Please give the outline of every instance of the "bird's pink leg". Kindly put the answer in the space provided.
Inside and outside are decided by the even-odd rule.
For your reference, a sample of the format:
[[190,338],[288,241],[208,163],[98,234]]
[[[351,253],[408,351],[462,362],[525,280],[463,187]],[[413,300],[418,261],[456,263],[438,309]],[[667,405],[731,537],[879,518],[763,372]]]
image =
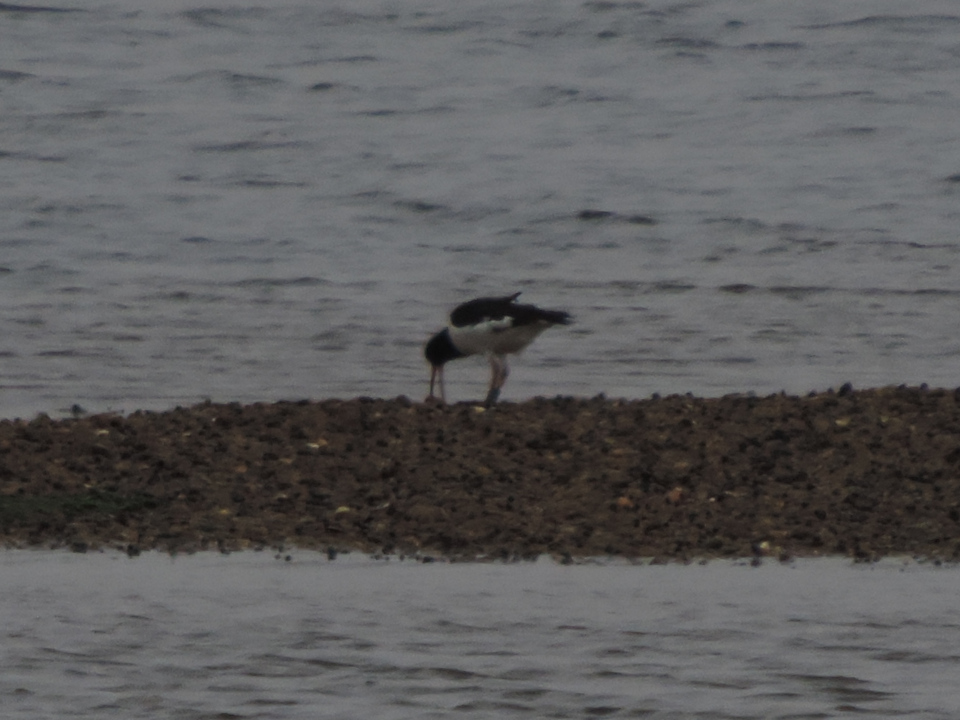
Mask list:
[[432,366],[431,370],[430,387],[427,401],[435,399],[434,391],[435,383],[439,379],[440,399],[441,404],[446,404],[443,365],[439,366]]
[[505,358],[501,356],[491,355],[490,361],[492,372],[490,387],[484,404],[488,407],[496,403],[499,397],[501,389],[506,381],[509,371]]
[[498,385],[498,389],[502,388],[505,384],[507,380],[509,373],[509,368],[506,357],[500,357],[500,375]]

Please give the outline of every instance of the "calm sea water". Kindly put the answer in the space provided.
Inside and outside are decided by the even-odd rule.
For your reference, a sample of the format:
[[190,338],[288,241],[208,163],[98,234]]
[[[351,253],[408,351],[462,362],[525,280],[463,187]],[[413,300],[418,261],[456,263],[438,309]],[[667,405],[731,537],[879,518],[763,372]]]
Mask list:
[[[505,399],[561,394],[644,397],[653,392],[803,392],[843,383],[958,385],[960,293],[960,12],[955,0],[804,2],[537,0],[250,2],[179,0],[40,0],[25,10],[0,9],[0,416],[167,407],[198,402],[425,394],[422,344],[454,304],[477,295],[524,291],[524,299],[575,313],[577,325],[545,334],[515,365]],[[589,567],[336,563],[299,555],[289,564],[263,556],[127,557],[3,553],[1,703],[4,717],[354,718],[358,717],[955,718],[959,712],[957,572],[914,567],[856,568],[829,560],[786,567]],[[481,359],[451,366],[447,392],[456,399],[482,397],[487,371]]]
[[[960,159],[960,12],[954,0],[810,2],[521,0],[295,2],[42,0],[68,12],[0,11],[0,415],[60,414],[76,403],[91,411],[159,409],[192,402],[425,394],[426,372],[420,349],[454,304],[476,295],[524,291],[524,299],[575,313],[578,325],[546,334],[515,365],[504,399],[561,394],[644,397],[653,392],[803,392],[851,381],[857,386],[924,382],[950,387],[958,385]],[[449,392],[457,400],[482,396],[488,370],[479,358],[451,366]]]
[[889,561],[877,566],[853,566],[842,560],[801,561],[790,566],[713,563],[703,566],[561,566],[553,563],[429,565],[294,553],[290,563],[265,553],[181,557],[93,555],[11,550],[0,555],[4,589],[1,599],[0,698],[4,718],[261,718],[675,718],[748,719],[833,717],[952,719],[960,712],[956,681],[960,660],[960,572]]

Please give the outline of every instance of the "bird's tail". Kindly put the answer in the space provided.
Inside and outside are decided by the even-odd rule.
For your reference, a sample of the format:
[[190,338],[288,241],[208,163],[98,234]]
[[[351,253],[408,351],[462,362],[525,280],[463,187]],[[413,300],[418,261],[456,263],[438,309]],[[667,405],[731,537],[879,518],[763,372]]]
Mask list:
[[553,310],[540,310],[540,319],[546,322],[553,324],[568,325],[573,322],[573,318],[571,314],[565,311]]

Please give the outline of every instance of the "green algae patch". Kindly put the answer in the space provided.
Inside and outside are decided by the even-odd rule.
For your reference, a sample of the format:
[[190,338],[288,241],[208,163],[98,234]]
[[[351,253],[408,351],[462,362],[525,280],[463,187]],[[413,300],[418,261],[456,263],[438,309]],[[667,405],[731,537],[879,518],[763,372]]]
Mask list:
[[140,512],[156,508],[159,504],[156,498],[144,493],[123,494],[106,491],[91,490],[83,493],[58,493],[43,495],[28,495],[24,494],[0,496],[0,526],[11,527],[23,527],[47,520],[59,519],[70,520],[87,516],[97,516],[115,518],[124,514]]

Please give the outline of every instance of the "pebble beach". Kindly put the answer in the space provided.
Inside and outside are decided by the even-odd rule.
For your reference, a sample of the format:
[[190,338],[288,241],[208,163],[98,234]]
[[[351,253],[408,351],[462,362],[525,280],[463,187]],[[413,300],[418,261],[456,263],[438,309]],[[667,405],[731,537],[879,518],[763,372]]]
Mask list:
[[730,396],[708,399],[679,394],[642,400],[543,398],[486,408],[466,402],[442,407],[401,398],[285,402],[249,405],[208,403],[162,412],[0,422],[0,538],[9,546],[69,547],[79,552],[111,547],[129,552],[304,548],[467,560],[610,557],[688,561],[696,558],[842,555],[865,561],[895,554],[949,560],[960,557],[960,397],[953,390],[899,387],[859,390],[848,386],[810,395]]

